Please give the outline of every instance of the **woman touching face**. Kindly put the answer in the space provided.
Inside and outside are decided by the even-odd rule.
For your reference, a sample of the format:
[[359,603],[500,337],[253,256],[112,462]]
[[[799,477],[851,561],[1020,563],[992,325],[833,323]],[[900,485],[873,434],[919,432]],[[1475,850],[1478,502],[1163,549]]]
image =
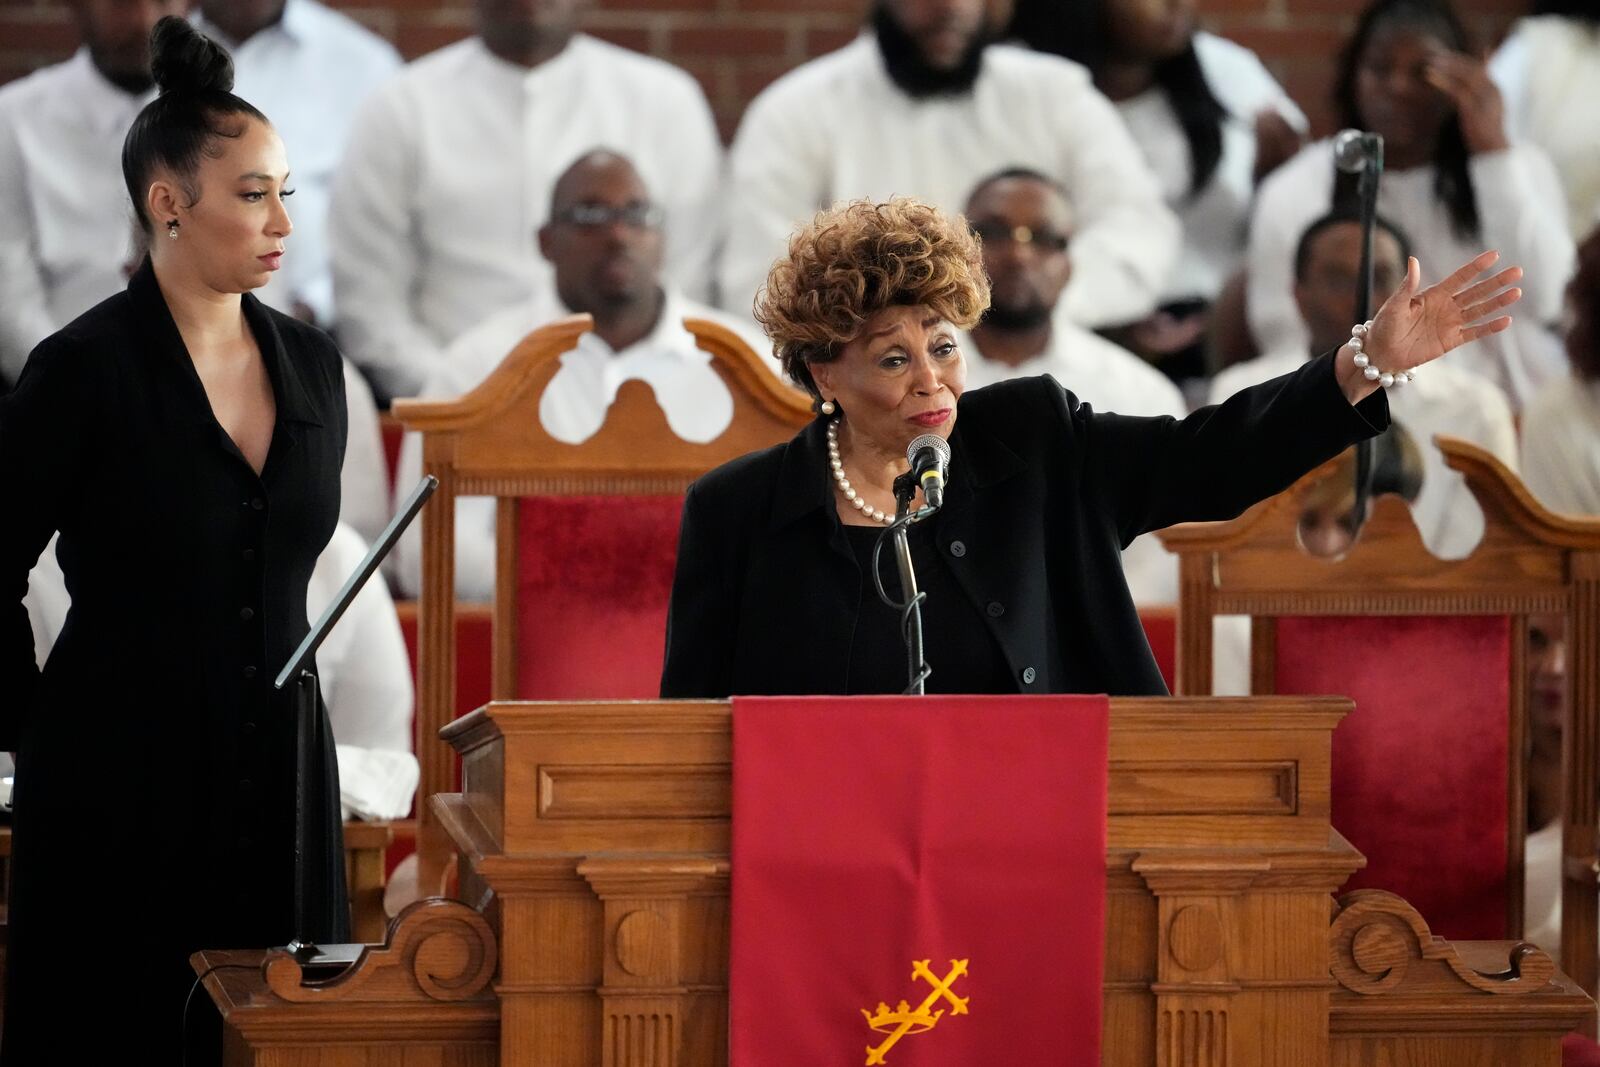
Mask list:
[[931,308],[922,305],[885,308],[865,318],[860,334],[845,344],[837,360],[811,365],[811,372],[822,395],[836,401],[851,443],[885,455],[901,454],[912,439],[928,432],[947,438],[955,423],[957,402],[964,388],[966,369],[953,327]]

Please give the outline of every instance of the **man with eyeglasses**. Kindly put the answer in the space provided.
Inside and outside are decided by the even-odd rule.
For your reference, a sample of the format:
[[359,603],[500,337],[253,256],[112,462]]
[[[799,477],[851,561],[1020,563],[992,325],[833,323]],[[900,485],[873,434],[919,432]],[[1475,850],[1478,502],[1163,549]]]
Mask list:
[[[598,149],[579,158],[556,182],[548,220],[536,235],[540,251],[553,269],[554,288],[535,290],[527,299],[485,320],[450,345],[439,371],[424,385],[423,396],[459,396],[479,384],[529,332],[572,313],[590,313],[596,324],[561,361],[540,402],[540,422],[555,439],[576,445],[599,431],[622,382],[638,379],[649,383],[672,431],[697,444],[714,439],[731,423],[733,398],[683,324],[685,318],[706,318],[734,329],[754,351],[770,356],[770,343],[747,323],[689,299],[662,279],[664,213],[629,160],[611,151]],[[457,595],[467,599],[490,599],[495,584],[494,505],[491,498],[463,498],[456,503]],[[396,551],[400,585],[413,593],[420,582],[420,536],[415,529]],[[421,474],[420,438],[409,434],[402,451],[396,486],[411,486]]]
[[[981,239],[985,266],[991,281],[990,308],[968,337],[957,340],[967,360],[967,387],[971,389],[1007,379],[1047,374],[1098,410],[1132,415],[1181,417],[1187,412],[1181,392],[1167,377],[1131,353],[1056,314],[1057,304],[1073,272],[1069,247],[1072,213],[1062,189],[1042,173],[1014,167],[983,180],[972,193],[964,210],[969,223]],[[1172,603],[1177,597],[1176,562],[1150,535],[1136,540],[1124,553],[1124,572],[1136,604]]]

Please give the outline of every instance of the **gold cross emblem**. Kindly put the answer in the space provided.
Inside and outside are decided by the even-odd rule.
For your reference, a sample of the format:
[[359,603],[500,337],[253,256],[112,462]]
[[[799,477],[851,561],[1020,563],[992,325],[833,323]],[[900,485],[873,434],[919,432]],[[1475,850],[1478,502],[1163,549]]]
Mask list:
[[928,968],[929,960],[913,961],[912,981],[925,980],[933,989],[915,1009],[902,999],[893,1011],[881,1001],[875,1012],[861,1010],[871,1030],[889,1035],[879,1046],[867,1048],[866,1065],[884,1064],[886,1054],[903,1036],[930,1031],[946,1013],[945,1009],[931,1010],[942,999],[948,1002],[950,1016],[968,1014],[968,998],[958,997],[950,990],[956,979],[967,974],[968,959],[950,960],[951,969],[941,980]]

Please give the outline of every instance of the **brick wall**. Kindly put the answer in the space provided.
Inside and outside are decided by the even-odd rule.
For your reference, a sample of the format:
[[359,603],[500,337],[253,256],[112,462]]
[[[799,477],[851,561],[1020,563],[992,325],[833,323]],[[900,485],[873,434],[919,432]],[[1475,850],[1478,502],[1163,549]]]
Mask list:
[[[621,45],[660,56],[689,69],[703,84],[726,137],[731,135],[745,102],[779,74],[850,39],[869,0],[592,0],[586,19],[589,31]],[[1334,56],[1363,0],[1199,0],[1205,25],[1256,50],[1311,116],[1320,132],[1331,122],[1327,101]],[[329,0],[394,43],[410,59],[470,33],[472,0]],[[75,46],[76,37],[66,0],[0,0],[0,83],[67,56]],[[1456,0],[1486,41],[1496,40],[1510,20],[1527,8],[1528,0]],[[989,0],[997,10],[1008,0]]]

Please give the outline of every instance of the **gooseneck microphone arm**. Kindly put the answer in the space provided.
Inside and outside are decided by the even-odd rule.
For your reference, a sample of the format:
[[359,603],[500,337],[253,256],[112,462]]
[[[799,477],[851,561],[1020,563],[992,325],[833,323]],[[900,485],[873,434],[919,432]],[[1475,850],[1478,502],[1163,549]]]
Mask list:
[[[1360,255],[1355,306],[1355,322],[1366,322],[1372,315],[1371,298],[1374,270],[1373,247],[1376,218],[1376,202],[1383,165],[1383,139],[1379,134],[1347,128],[1334,137],[1334,157],[1336,172],[1357,175],[1356,188],[1361,236]],[[1355,521],[1358,529],[1364,522],[1374,476],[1374,441],[1369,438],[1356,445]]]
[[[899,612],[903,639],[906,645],[908,682],[903,695],[924,695],[926,681],[932,671],[925,658],[922,627],[921,606],[927,595],[918,589],[908,539],[909,525],[933,514],[941,507],[945,475],[951,457],[948,443],[938,435],[926,434],[913,440],[906,451],[911,468],[895,480],[893,487],[896,503],[895,519],[876,540],[871,561],[875,590],[884,604]],[[888,594],[882,582],[880,559],[885,540],[893,541],[903,600],[897,601]],[[912,511],[911,503],[919,487],[923,490],[925,506]]]

